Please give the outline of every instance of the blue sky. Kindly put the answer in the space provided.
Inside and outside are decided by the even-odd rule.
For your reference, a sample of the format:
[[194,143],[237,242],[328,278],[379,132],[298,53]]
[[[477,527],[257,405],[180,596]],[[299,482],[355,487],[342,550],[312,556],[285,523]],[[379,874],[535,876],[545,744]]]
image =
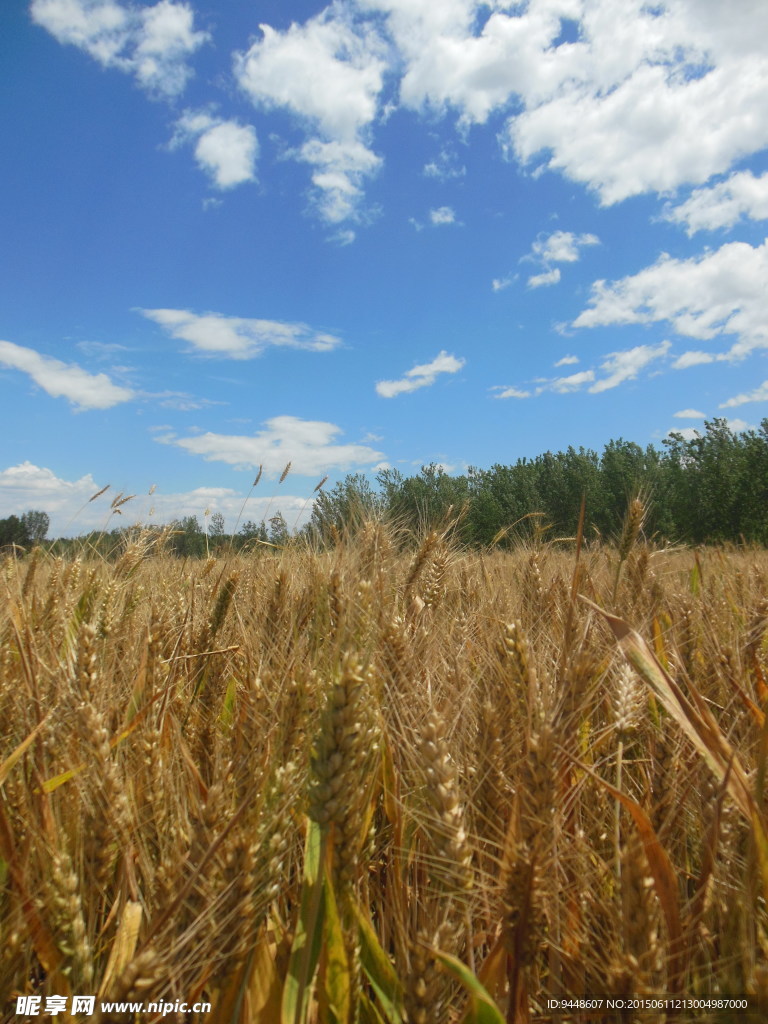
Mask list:
[[[4,259],[0,305],[0,399],[7,424],[0,462],[0,515],[48,510],[53,534],[220,510],[232,530],[260,464],[265,474],[246,504],[244,520],[282,509],[290,525],[301,521],[316,482],[390,466],[409,474],[434,461],[455,472],[579,444],[600,450],[611,437],[658,444],[670,430],[692,431],[719,415],[743,430],[768,415],[768,280],[768,4],[754,0],[725,5],[711,0],[531,0],[527,3],[415,0],[338,0],[334,4],[240,0],[146,4],[115,0],[11,0],[0,8],[1,91],[0,218]],[[137,495],[117,524],[110,517],[109,498],[120,492]],[[108,483],[111,489],[93,504],[87,498]]]

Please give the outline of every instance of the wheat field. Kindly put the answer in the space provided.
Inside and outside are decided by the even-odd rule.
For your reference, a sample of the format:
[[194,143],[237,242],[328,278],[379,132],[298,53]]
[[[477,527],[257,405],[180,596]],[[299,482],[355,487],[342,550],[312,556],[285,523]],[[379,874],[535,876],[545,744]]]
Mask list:
[[[764,801],[768,553],[755,549],[662,550],[644,543],[630,510],[621,542],[595,547],[535,538],[512,550],[463,551],[447,527],[414,538],[385,523],[370,520],[325,551],[300,542],[260,553],[193,561],[163,555],[149,534],[134,537],[118,558],[57,558],[40,550],[3,562],[0,630],[0,1014],[13,1021],[18,996],[91,993],[103,1000],[209,1001],[210,1014],[174,1013],[161,1019],[248,1024],[499,1024],[531,1021],[749,1019],[667,1008],[641,1014],[550,1014],[549,999],[631,996],[681,999],[768,995],[768,818]],[[158,1015],[98,1009],[91,1020],[153,1021]]]

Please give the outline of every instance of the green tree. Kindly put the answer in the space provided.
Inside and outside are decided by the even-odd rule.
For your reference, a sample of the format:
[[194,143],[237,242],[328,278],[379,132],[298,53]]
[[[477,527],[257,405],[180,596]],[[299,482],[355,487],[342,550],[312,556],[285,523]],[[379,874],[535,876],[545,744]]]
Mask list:
[[259,541],[265,542],[268,541],[268,534],[266,526],[264,522],[257,523],[249,520],[241,527],[238,536],[238,547],[256,548]]
[[290,538],[288,527],[282,513],[279,511],[269,519],[270,526],[269,531],[269,543],[282,547],[286,545]]
[[31,537],[25,524],[17,515],[12,515],[4,519],[0,520],[0,547],[11,545],[17,545],[21,547],[28,547],[31,542]]
[[21,515],[21,521],[27,531],[30,539],[33,544],[39,544],[46,538],[50,524],[50,518],[46,512],[38,510],[30,510]]
[[374,491],[368,478],[361,474],[350,474],[328,491],[321,490],[314,502],[309,522],[309,530],[326,543],[344,532],[353,532],[368,519],[378,515],[384,503],[383,496]]
[[208,532],[210,537],[223,537],[225,534],[225,519],[223,515],[220,511],[215,511],[210,517]]
[[205,537],[196,516],[187,516],[172,523],[173,530],[169,545],[170,549],[180,557],[203,557],[206,552]]
[[512,533],[508,532],[503,542],[509,545],[521,532],[526,533],[534,526],[532,521],[521,522],[526,516],[541,510],[541,501],[537,485],[537,468],[535,464],[522,458],[515,465],[507,466],[496,464],[489,470],[482,470],[471,467],[468,476],[471,503],[469,517],[471,528],[471,538],[474,543],[487,544],[493,541],[499,532],[519,523],[519,528]]

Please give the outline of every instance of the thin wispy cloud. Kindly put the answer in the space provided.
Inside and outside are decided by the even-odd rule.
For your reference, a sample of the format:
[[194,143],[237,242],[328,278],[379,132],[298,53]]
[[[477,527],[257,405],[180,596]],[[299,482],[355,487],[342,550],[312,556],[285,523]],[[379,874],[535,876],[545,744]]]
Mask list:
[[26,374],[43,390],[53,398],[65,397],[77,411],[107,409],[136,397],[131,389],[116,385],[105,373],[91,374],[75,363],[68,363],[40,353],[35,350],[6,341],[0,341],[0,366],[20,371]]
[[705,365],[715,361],[715,357],[710,353],[695,350],[691,350],[682,354],[674,361],[672,365],[674,369],[685,369],[699,365]]
[[381,397],[392,398],[404,393],[408,393],[433,385],[440,374],[453,374],[459,371],[465,364],[465,360],[448,354],[444,349],[430,363],[419,365],[406,372],[403,378],[396,380],[384,380],[376,383],[375,390]]
[[[569,394],[584,390],[591,394],[598,394],[637,378],[640,373],[656,361],[666,357],[671,347],[670,341],[665,341],[656,346],[640,345],[629,349],[608,354],[596,369],[592,368],[553,378],[540,378],[535,381],[536,387],[532,389],[505,386],[492,389],[500,392],[496,398],[525,398],[546,393]],[[574,364],[579,361],[577,357],[564,357],[555,366]]]
[[255,358],[271,347],[285,347],[315,352],[329,352],[342,343],[337,336],[314,330],[305,324],[228,316],[218,313],[196,314],[188,310],[170,309],[140,309],[142,314],[162,327],[171,337],[188,342],[198,352],[240,360]]
[[511,286],[517,278],[517,275],[510,275],[503,278],[496,278],[492,280],[492,291],[497,292],[501,291]]
[[459,163],[455,154],[443,148],[434,160],[428,162],[423,169],[423,173],[426,177],[436,179],[440,181],[449,181],[466,177],[467,169],[465,165]]
[[720,404],[720,408],[731,408],[754,402],[768,401],[768,379],[756,388],[748,392],[742,393],[731,398]]
[[561,276],[561,272],[559,268],[552,269],[529,277],[527,282],[529,287],[536,288],[554,285],[560,282]]
[[663,341],[658,346],[640,345],[624,351],[611,353],[600,365],[600,370],[607,375],[597,380],[588,390],[592,393],[599,393],[613,388],[627,381],[635,379],[640,372],[656,360],[664,358],[671,348],[671,342]]
[[589,383],[595,381],[595,372],[589,368],[589,370],[579,371],[573,374],[556,378],[544,385],[540,386],[536,389],[536,394],[540,394],[546,391],[551,391],[562,394],[570,393],[579,390]]
[[511,398],[524,399],[531,396],[531,391],[512,386],[493,386],[490,390],[500,392],[492,397],[498,399],[506,399]]

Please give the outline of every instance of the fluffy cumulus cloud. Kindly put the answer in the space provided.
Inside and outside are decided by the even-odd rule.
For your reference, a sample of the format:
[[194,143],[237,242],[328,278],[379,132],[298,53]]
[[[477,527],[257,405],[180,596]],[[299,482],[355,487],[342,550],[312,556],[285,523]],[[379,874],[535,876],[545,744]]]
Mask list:
[[240,86],[256,105],[267,108],[280,107],[293,113],[305,124],[310,138],[293,154],[314,167],[313,182],[321,215],[332,224],[356,215],[365,180],[379,168],[381,161],[367,146],[368,131],[377,115],[386,64],[384,44],[372,26],[355,19],[348,5],[335,4],[303,24],[294,23],[282,33],[263,23],[260,27],[262,35],[246,52],[235,54],[235,75]]
[[[453,117],[461,128],[487,123],[493,114],[504,118],[499,135],[504,152],[537,172],[549,168],[593,189],[605,205],[647,192],[667,193],[727,174],[736,162],[768,146],[768,49],[768,5],[761,0],[724,4],[701,0],[668,0],[658,5],[639,0],[529,0],[525,4],[463,0],[335,0],[319,13],[283,30],[260,24],[260,37],[234,56],[234,75],[241,88],[259,108],[279,108],[293,113],[305,130],[304,140],[290,154],[310,165],[318,212],[330,224],[363,217],[365,185],[383,163],[372,147],[374,131],[398,105],[429,117]],[[77,45],[105,66],[122,68],[156,93],[179,94],[190,76],[189,58],[209,37],[196,28],[189,3],[162,0],[153,6],[131,4],[126,0],[31,0],[32,17],[62,42]],[[693,230],[732,224],[738,217],[765,217],[766,181],[743,172],[668,209],[668,216]],[[198,140],[198,159],[226,181],[221,152],[247,149],[247,129],[228,120]],[[424,167],[427,175],[445,179],[465,173],[448,148]],[[242,160],[234,177],[245,181]]]
[[[526,109],[510,118],[507,129],[508,144],[522,162],[543,153],[544,164],[594,188],[606,205],[648,191],[664,192],[688,183],[698,184],[727,171],[735,161],[768,145],[768,112],[762,99],[768,79],[768,54],[762,42],[768,32],[768,7],[757,0],[736,7],[688,0],[673,0],[659,7],[636,0],[595,0],[569,4],[579,27],[579,40],[544,50],[531,69],[531,83],[521,89]],[[542,18],[565,4],[531,3],[522,19]]]
[[437,226],[453,224],[457,221],[454,210],[448,206],[442,206],[438,208],[430,210],[429,217],[433,226]]
[[687,409],[681,410],[673,414],[675,418],[690,419],[705,419],[705,414],[697,410],[688,407]]
[[29,460],[20,464],[0,470],[0,504],[4,515],[14,514],[19,515],[30,509],[45,511],[50,517],[49,538],[104,525],[105,515],[103,506],[98,508],[88,504],[89,500],[101,487],[89,473],[74,481],[59,478],[51,469],[34,465]]
[[[583,310],[572,324],[576,327],[592,327],[622,324],[646,324],[666,321],[680,335],[706,341],[725,335],[736,335],[737,341],[719,357],[734,360],[742,359],[753,350],[768,347],[768,239],[756,248],[744,242],[733,242],[699,256],[684,260],[674,259],[665,254],[654,264],[635,274],[613,282],[598,281],[593,285],[589,308]],[[687,364],[677,360],[677,368],[706,361],[689,352]]]
[[768,173],[756,177],[751,171],[741,171],[712,186],[695,189],[685,201],[676,205],[669,204],[665,211],[666,219],[685,226],[689,236],[701,230],[715,230],[731,227],[743,219],[761,220],[768,219]]
[[396,380],[386,380],[377,382],[376,391],[382,398],[393,398],[400,394],[411,392],[432,385],[439,374],[446,373],[452,374],[458,372],[465,364],[465,360],[442,351],[430,363],[419,365],[406,372],[403,378]]
[[242,125],[237,121],[221,119],[205,111],[186,111],[176,123],[174,136],[170,146],[174,148],[185,143],[193,142],[195,159],[199,167],[208,175],[215,186],[220,189],[227,189],[256,179],[255,167],[258,154],[258,142],[255,130],[251,125]]
[[259,355],[268,347],[286,347],[317,352],[330,351],[341,344],[340,339],[330,334],[316,331],[305,324],[228,316],[217,313],[196,314],[188,310],[170,309],[142,309],[141,314],[159,325],[173,337],[188,342],[195,350],[203,353],[241,360],[253,358]]
[[335,470],[345,471],[382,462],[384,454],[363,443],[338,443],[337,439],[342,432],[341,427],[329,422],[303,420],[294,416],[283,415],[266,420],[264,429],[253,435],[228,435],[210,432],[194,436],[181,438],[171,433],[156,436],[157,442],[174,445],[192,454],[199,455],[207,461],[218,461],[242,468],[251,468],[261,465],[268,474],[280,474],[289,461],[294,473],[312,476]]
[[48,31],[61,43],[74,45],[83,50],[105,67],[118,69],[134,75],[140,85],[156,95],[175,96],[182,92],[191,74],[188,59],[209,38],[208,33],[194,29],[194,14],[189,4],[163,0],[152,6],[130,5],[114,0],[32,0],[30,10],[33,20]]
[[567,231],[558,230],[545,237],[537,239],[532,246],[532,258],[539,259],[545,264],[556,262],[575,262],[580,259],[580,248],[600,244],[597,236],[588,233],[578,234]]
[[110,408],[135,397],[133,390],[116,385],[105,373],[91,374],[77,364],[64,362],[52,357],[40,354],[35,350],[6,341],[0,341],[0,367],[7,367],[24,372],[42,389],[52,397],[64,397],[79,411]]
[[[299,526],[312,510],[306,496],[280,492],[279,499],[272,495],[246,494],[231,488],[201,486],[184,491],[166,493],[143,484],[136,486],[129,482],[119,487],[114,486],[94,500],[90,501],[104,486],[89,473],[75,480],[59,477],[53,470],[26,462],[0,470],[0,507],[3,515],[20,515],[31,509],[45,511],[50,517],[49,537],[76,535],[92,529],[111,529],[115,526],[166,524],[186,516],[196,516],[201,526],[205,525],[207,513],[222,512],[227,530],[235,530],[238,519],[260,521],[280,510],[291,527]],[[131,501],[121,506],[119,523],[110,506],[111,501],[121,488],[128,494],[136,494]]]
[[523,261],[539,262],[544,269],[539,273],[528,277],[528,287],[536,288],[558,284],[561,279],[561,270],[557,267],[552,267],[552,263],[576,263],[580,258],[582,248],[599,244],[599,237],[588,233],[578,234],[568,231],[558,230],[548,235],[540,237],[534,242],[530,253],[523,257]]
[[[768,33],[768,7],[759,0],[730,5],[677,0],[654,6],[639,0],[530,0],[525,4],[482,4],[473,0],[358,0],[358,7],[382,16],[398,53],[402,105],[439,114],[453,111],[464,125],[485,123],[493,113],[512,110],[501,136],[510,153],[524,164],[541,155],[541,166],[557,170],[597,191],[605,204],[647,191],[669,191],[685,184],[698,184],[727,171],[733,162],[768,145],[768,113],[763,98],[768,78],[768,55],[762,42]],[[572,31],[562,31],[566,20]]]

